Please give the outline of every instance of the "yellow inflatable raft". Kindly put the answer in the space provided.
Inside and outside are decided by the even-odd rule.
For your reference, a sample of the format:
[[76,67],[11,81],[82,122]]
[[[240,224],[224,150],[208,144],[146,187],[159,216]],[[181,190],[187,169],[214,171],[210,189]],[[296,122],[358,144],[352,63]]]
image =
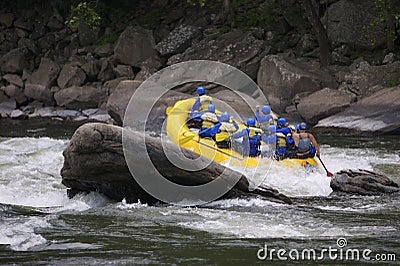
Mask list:
[[[258,157],[244,157],[239,153],[231,149],[218,148],[216,144],[212,139],[206,138],[200,138],[197,133],[190,130],[186,124],[190,110],[194,103],[195,98],[177,101],[173,107],[167,108],[167,116],[166,130],[167,134],[172,141],[179,146],[186,148],[204,156],[218,163],[227,163],[229,160],[229,165],[233,166],[250,167],[255,167],[264,165],[268,165],[271,163],[271,159]],[[310,165],[318,166],[318,163],[312,158],[308,158],[306,159],[287,159],[279,161],[276,161],[276,164],[288,167],[294,167]],[[242,123],[238,123],[240,130],[245,127]]]

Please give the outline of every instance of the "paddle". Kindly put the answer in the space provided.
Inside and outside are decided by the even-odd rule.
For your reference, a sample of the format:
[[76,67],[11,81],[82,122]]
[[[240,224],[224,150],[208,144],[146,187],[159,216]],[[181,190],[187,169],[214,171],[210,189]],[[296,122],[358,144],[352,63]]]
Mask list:
[[[197,134],[189,130],[189,131],[184,132],[183,135],[183,139],[182,137],[179,141],[179,145],[182,145],[191,140],[196,136],[198,136]],[[193,134],[187,135],[185,135],[188,132]]]
[[326,172],[327,172],[327,176],[330,177],[334,176],[333,175],[330,171],[329,172],[323,162],[319,156],[317,156],[319,160],[323,166]]

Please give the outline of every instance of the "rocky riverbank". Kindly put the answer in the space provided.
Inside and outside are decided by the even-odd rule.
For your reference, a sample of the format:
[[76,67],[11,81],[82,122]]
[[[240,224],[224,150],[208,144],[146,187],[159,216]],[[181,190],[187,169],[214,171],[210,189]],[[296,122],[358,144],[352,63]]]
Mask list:
[[[82,25],[76,31],[68,28],[63,24],[69,13],[58,1],[46,1],[34,2],[32,6],[0,5],[0,117],[8,119],[34,119],[38,117],[51,120],[96,121],[121,124],[121,110],[113,102],[122,95],[118,87],[121,81],[133,80],[139,84],[155,72],[167,66],[187,60],[198,59],[217,60],[239,68],[257,82],[276,112],[295,121],[303,120],[320,128],[325,132],[337,132],[338,128],[359,134],[398,134],[400,129],[400,89],[400,63],[398,54],[381,49],[382,41],[372,44],[364,27],[377,14],[372,1],[360,1],[339,0],[330,2],[326,10],[329,36],[333,45],[333,64],[325,68],[321,68],[318,61],[318,45],[312,33],[306,26],[308,22],[297,1],[286,1],[288,15],[284,10],[277,23],[254,25],[250,27],[239,26],[228,29],[217,24],[218,5],[213,4],[202,9],[188,5],[182,1],[155,1],[149,4],[139,0],[135,10],[128,14],[124,23],[112,9],[104,15],[104,25],[94,31]],[[224,95],[220,86],[210,86],[209,91],[216,97]],[[254,10],[240,3],[239,8],[245,13]],[[196,85],[185,87],[184,93],[192,94]],[[374,35],[381,36],[384,30],[378,28]],[[260,9],[268,4],[260,2]],[[358,14],[356,18],[345,14]]]

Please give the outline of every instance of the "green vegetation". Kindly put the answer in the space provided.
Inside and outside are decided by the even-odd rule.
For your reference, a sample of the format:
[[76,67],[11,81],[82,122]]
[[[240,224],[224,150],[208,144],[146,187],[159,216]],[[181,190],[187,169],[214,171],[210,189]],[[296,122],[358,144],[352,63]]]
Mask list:
[[101,46],[105,44],[111,43],[112,44],[116,43],[119,37],[121,32],[115,32],[109,35],[104,35],[102,36],[96,41],[95,46]]
[[101,18],[95,11],[95,10],[88,5],[87,2],[81,2],[75,6],[71,6],[71,17],[65,21],[65,23],[68,27],[72,29],[76,29],[80,24],[83,24],[87,26],[92,29],[95,29],[100,26]]
[[[385,31],[387,38],[387,48],[392,51],[396,49],[395,48],[394,41],[400,37],[400,11],[398,6],[392,4],[390,0],[374,0],[376,8],[378,13],[378,17],[376,18],[368,25],[366,27],[371,33],[371,37],[374,33],[374,30],[378,27],[383,27]],[[376,37],[373,37],[372,36],[371,42],[374,46],[377,41]]]
[[385,87],[394,87],[400,85],[400,80],[389,80],[391,81],[387,81],[385,85],[387,86]]

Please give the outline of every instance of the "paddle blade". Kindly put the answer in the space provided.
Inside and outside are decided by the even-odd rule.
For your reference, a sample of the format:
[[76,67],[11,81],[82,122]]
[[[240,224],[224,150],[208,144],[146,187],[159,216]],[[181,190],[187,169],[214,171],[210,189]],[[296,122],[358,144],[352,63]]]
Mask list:
[[185,134],[183,134],[183,135],[179,140],[179,145],[182,145],[193,139],[193,138],[198,135],[192,132],[185,132]]
[[332,177],[334,175],[332,173],[328,171],[327,174],[328,177]]
[[174,107],[167,107],[166,110],[166,115],[170,115],[169,114],[173,108]]

